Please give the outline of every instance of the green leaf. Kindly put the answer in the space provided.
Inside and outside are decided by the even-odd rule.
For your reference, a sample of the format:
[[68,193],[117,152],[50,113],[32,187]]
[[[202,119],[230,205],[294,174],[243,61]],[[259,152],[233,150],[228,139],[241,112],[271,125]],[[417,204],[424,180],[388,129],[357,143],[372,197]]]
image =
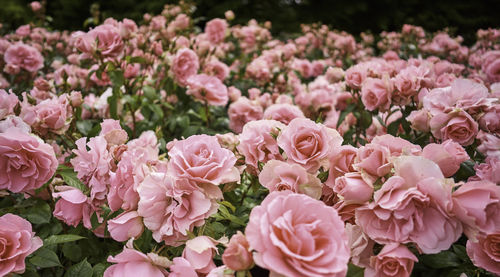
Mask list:
[[102,277],[107,267],[106,264],[102,263],[98,263],[100,264],[96,264],[93,268],[93,277]]
[[387,133],[391,135],[396,136],[399,129],[400,124],[400,120],[396,120],[388,125],[387,129]]
[[348,269],[346,277],[363,277],[364,275],[364,269],[356,266],[350,263],[348,265]]
[[233,213],[237,210],[236,209],[230,202],[226,201],[222,201],[218,203],[221,204],[231,209]]
[[437,269],[451,267],[456,267],[460,266],[461,263],[456,254],[450,251],[442,251],[442,252],[435,254],[426,255],[422,255],[419,259],[419,261],[432,268],[436,268]]
[[145,86],[142,88],[145,97],[151,100],[155,100],[157,97],[157,95],[155,89],[149,86]]
[[134,56],[136,57],[132,57],[129,59],[129,63],[133,63],[146,64],[147,62],[145,58],[138,56]]
[[340,113],[339,118],[337,124],[337,128],[341,125],[344,120],[346,116],[354,110],[356,106],[355,104],[350,104],[347,108]]
[[110,113],[111,117],[114,119],[118,119],[117,108],[119,96],[118,98],[119,93],[119,88],[115,87],[114,89],[113,87],[113,92],[112,96],[108,97],[107,100],[109,105]]
[[81,260],[82,256],[82,250],[80,246],[75,243],[66,243],[62,245],[62,252],[64,256],[65,257],[70,260],[74,262],[77,262]]
[[26,217],[31,223],[36,224],[40,224],[49,223],[52,215],[50,207],[48,203],[40,201],[32,207],[28,209],[26,213]]
[[67,185],[78,189],[84,193],[88,192],[88,188],[77,178],[77,175],[72,168],[64,166],[63,167],[62,165],[58,167],[57,174],[59,174]]
[[76,126],[79,132],[80,131],[83,135],[87,136],[92,129],[92,122],[88,120],[82,120],[76,122]]
[[41,268],[47,268],[52,267],[61,266],[61,264],[57,255],[54,251],[48,249],[48,248],[42,247],[44,248],[41,248],[35,252],[33,257],[28,260],[32,263],[32,264]]
[[87,259],[84,259],[83,261],[70,267],[65,274],[64,277],[92,277],[93,275],[93,270],[91,265],[87,261]]
[[108,72],[109,77],[114,87],[116,87],[120,88],[125,82],[123,71],[119,70],[113,70],[115,71]]
[[44,246],[52,245],[53,244],[57,244],[75,241],[86,238],[84,237],[72,234],[63,234],[61,235],[53,235],[49,237],[44,240]]

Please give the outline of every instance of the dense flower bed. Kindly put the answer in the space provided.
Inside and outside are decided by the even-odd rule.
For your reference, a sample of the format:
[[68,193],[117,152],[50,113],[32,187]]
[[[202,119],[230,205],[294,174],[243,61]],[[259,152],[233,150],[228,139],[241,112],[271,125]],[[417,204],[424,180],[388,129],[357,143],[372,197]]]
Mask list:
[[[108,18],[104,23],[86,32],[53,31],[27,24],[0,39],[0,171],[0,276],[138,276],[252,276],[260,276],[265,269],[273,276],[391,276],[500,276],[500,29],[478,30],[476,43],[470,48],[461,44],[462,39],[443,31],[431,35],[418,26],[405,25],[400,32],[381,33],[379,38],[363,33],[357,41],[353,35],[318,25],[303,26],[301,35],[281,40],[271,37],[271,23],[250,21],[246,26],[231,25],[234,14],[229,10],[223,19],[210,20],[203,31],[194,25],[191,5],[167,5],[160,16],[144,15],[144,24]],[[43,8],[36,3],[31,5],[35,13]]]

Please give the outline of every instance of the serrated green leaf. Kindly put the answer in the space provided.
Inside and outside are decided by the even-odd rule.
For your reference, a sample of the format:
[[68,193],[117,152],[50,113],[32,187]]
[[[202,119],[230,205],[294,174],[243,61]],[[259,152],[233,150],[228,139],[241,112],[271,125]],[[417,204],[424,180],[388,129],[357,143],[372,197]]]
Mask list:
[[53,235],[49,237],[44,240],[44,246],[48,246],[48,245],[64,243],[75,241],[82,239],[85,239],[85,237],[80,236],[72,234],[64,234],[60,235]]
[[102,277],[107,267],[106,264],[102,263],[98,263],[100,264],[96,264],[93,268],[93,273],[92,277]]
[[123,71],[119,70],[114,70],[107,73],[114,87],[121,87],[125,82]]
[[66,243],[62,245],[62,252],[64,256],[65,257],[70,260],[74,262],[80,261],[82,257],[82,250],[80,246],[75,243]]
[[441,268],[454,267],[458,267],[461,263],[456,254],[450,251],[442,251],[442,252],[435,254],[426,255],[422,255],[419,259],[419,261],[432,268],[440,269]]
[[26,218],[32,223],[35,224],[40,224],[49,223],[52,215],[50,207],[48,203],[42,202],[40,201],[32,207],[27,210],[25,216],[26,214]]
[[77,177],[77,175],[72,168],[64,166],[59,166],[57,172],[63,179],[65,183],[69,186],[76,188],[85,193],[89,190],[88,189]]
[[44,247],[42,248],[41,248],[35,252],[33,257],[28,260],[34,265],[41,268],[47,268],[52,267],[61,266],[61,264],[57,255],[55,252]]
[[92,277],[93,273],[93,269],[91,265],[87,261],[87,259],[84,259],[83,261],[70,267],[65,274],[64,277]]
[[222,201],[218,203],[221,204],[231,209],[233,213],[237,210],[236,209],[230,202],[226,201]]

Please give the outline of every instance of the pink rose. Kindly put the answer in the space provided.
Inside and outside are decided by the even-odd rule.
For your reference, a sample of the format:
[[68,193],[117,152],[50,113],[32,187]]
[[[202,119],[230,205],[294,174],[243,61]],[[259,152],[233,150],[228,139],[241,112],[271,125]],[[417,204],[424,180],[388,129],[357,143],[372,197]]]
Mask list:
[[335,184],[333,188],[334,192],[338,194],[343,197],[343,199],[346,204],[350,204],[354,203],[358,204],[362,204],[366,202],[372,198],[373,193],[374,189],[372,185],[368,183],[363,179],[361,174],[357,172],[351,172],[339,177],[335,180]]
[[16,95],[11,91],[8,92],[2,89],[0,89],[0,120],[4,119],[7,116],[14,113],[14,108],[15,108],[19,101]]
[[373,254],[373,249],[375,242],[362,232],[361,228],[357,225],[353,225],[347,222],[345,229],[347,234],[349,238],[349,244],[351,255],[351,262],[355,265],[364,268],[368,267],[370,263],[370,258]]
[[0,134],[0,189],[6,189],[14,193],[25,192],[39,188],[53,176],[57,168],[58,164],[53,148],[48,144],[45,143],[40,139],[17,128],[10,128]]
[[198,57],[196,53],[190,49],[186,48],[181,48],[183,49],[178,50],[176,54],[173,59],[172,66],[172,71],[178,83],[183,86],[187,85],[187,79],[192,76],[196,74],[199,68],[199,62]]
[[419,155],[422,150],[420,146],[412,143],[407,140],[387,134],[376,136],[371,142],[371,144],[376,144],[388,148],[390,152],[391,156],[410,155]]
[[367,76],[366,70],[360,65],[359,64],[349,68],[345,73],[345,81],[347,85],[355,89],[360,89]]
[[[291,277],[308,276],[345,276],[349,259],[348,239],[344,230],[344,225],[337,213],[332,207],[326,206],[323,202],[313,199],[306,195],[293,193],[289,191],[271,192],[259,206],[255,207],[251,212],[249,222],[245,231],[250,247],[255,250],[254,259],[256,264],[275,273]],[[292,237],[296,239],[288,239]]]
[[223,41],[225,37],[226,33],[226,30],[228,26],[227,22],[222,19],[216,18],[207,22],[205,28],[205,33],[207,34],[208,38],[212,43],[217,44]]
[[18,42],[18,43],[10,45],[7,49],[4,55],[4,59],[5,63],[14,65],[26,70],[30,72],[35,72],[43,67],[44,58],[37,49],[31,46]]
[[25,133],[30,133],[31,131],[31,127],[27,124],[19,117],[11,115],[12,116],[8,116],[5,119],[0,121],[0,133],[4,133],[11,128],[15,128]]
[[278,121],[270,120],[249,121],[243,128],[242,132],[239,136],[239,143],[237,147],[239,153],[245,157],[245,163],[249,166],[249,170],[253,173],[259,173],[259,163],[266,163],[270,160],[282,160],[282,158],[275,138],[285,126]]
[[116,263],[106,269],[103,276],[106,277],[133,276],[165,277],[169,275],[165,268],[171,265],[171,262],[165,257],[161,257],[154,253],[148,253],[147,255],[133,249],[131,245],[127,243],[122,252],[113,257],[109,255],[107,261],[111,263]]
[[101,131],[99,135],[104,137],[110,146],[111,145],[119,145],[123,144],[128,140],[128,136],[125,130],[122,129],[120,125],[120,121],[118,120],[108,119],[104,119],[102,123],[101,124]]
[[457,218],[461,220],[464,225],[464,232],[471,240],[475,240],[476,236],[481,233],[490,233],[500,229],[500,187],[489,181],[473,181],[462,184],[453,194],[453,211]]
[[41,3],[38,1],[34,1],[30,3],[30,8],[31,8],[33,12],[35,12],[39,11],[42,7]]
[[253,264],[253,257],[251,252],[249,243],[246,238],[244,234],[237,230],[237,234],[233,235],[230,240],[222,256],[223,263],[229,268],[235,271],[240,271],[249,269]]
[[481,143],[477,148],[478,151],[486,155],[487,156],[493,156],[500,157],[500,138],[492,134],[486,133],[482,131],[481,130],[478,134],[477,138],[479,139]]
[[245,97],[239,97],[238,100],[230,105],[228,111],[229,121],[229,126],[232,131],[236,133],[241,133],[244,125],[248,122],[255,120],[260,120],[263,116],[263,109],[258,103],[251,101]]
[[391,102],[392,86],[389,80],[385,80],[374,78],[367,78],[363,84],[361,90],[361,99],[367,110],[372,111],[377,109],[381,111],[385,111],[389,109]]
[[328,180],[324,183],[332,188],[335,183],[335,179],[347,173],[356,171],[353,166],[357,153],[358,149],[352,146],[348,145],[343,145],[336,149],[334,153],[330,159],[329,173]]
[[419,262],[417,258],[406,246],[395,243],[385,245],[381,251],[377,256],[371,258],[370,267],[365,270],[365,276],[370,277],[409,277],[413,269],[414,262]]
[[482,55],[483,62],[482,65],[482,70],[486,75],[488,82],[492,83],[499,82],[500,82],[500,51],[496,50],[497,51],[489,51]]
[[448,249],[460,236],[462,232],[462,225],[455,219],[450,216],[452,205],[451,191],[453,184],[445,180],[438,166],[431,161],[421,157],[412,156],[398,157],[394,162],[396,175],[391,177],[383,184],[381,189],[374,193],[374,201],[356,210],[356,222],[370,238],[380,243],[398,242],[402,243],[415,242],[423,253],[432,254]]
[[210,105],[221,106],[225,106],[229,99],[227,87],[223,84],[221,80],[216,77],[203,74],[193,75],[187,79],[188,91],[187,89],[186,94],[194,96],[196,100],[198,100],[204,103],[208,103]]
[[217,242],[211,238],[206,236],[199,236],[192,239],[188,240],[181,256],[188,261],[196,271],[197,273],[202,274],[206,274],[216,267],[213,259],[216,251],[217,253],[218,251],[216,246]]
[[216,76],[219,80],[224,81],[229,75],[229,67],[225,64],[216,59],[211,59],[205,66],[203,72],[204,72],[209,75]]
[[0,251],[0,276],[5,276],[10,274],[8,273],[15,273],[22,274],[25,270],[25,258],[43,245],[43,241],[38,237],[35,234],[32,230],[30,222],[14,214],[9,213],[0,217],[0,249],[3,251]]
[[279,121],[286,125],[290,123],[293,119],[298,118],[305,118],[303,113],[297,106],[289,104],[273,104],[266,109],[263,116],[264,119],[271,119]]
[[236,158],[230,150],[222,148],[218,142],[216,137],[205,135],[195,135],[175,143],[168,153],[170,159],[168,169],[168,173],[178,178],[185,178],[197,186],[210,197],[222,197],[220,190],[217,186],[221,184],[240,181],[240,176],[239,172],[235,166]]
[[144,226],[141,218],[136,211],[131,211],[129,212],[125,212],[112,219],[108,221],[108,229],[111,237],[115,240],[121,242],[126,241],[131,238],[139,238],[144,230]]
[[44,135],[48,132],[52,132],[60,135],[68,130],[72,117],[72,110],[67,95],[63,95],[49,99],[44,100],[34,106],[28,104],[26,97],[21,104],[21,112],[19,116],[41,134]]
[[377,177],[382,177],[389,173],[391,169],[392,165],[389,161],[391,154],[390,150],[386,147],[375,143],[370,143],[363,146],[358,149],[357,154],[356,163],[352,166],[361,172],[365,172],[372,176]]
[[187,231],[192,232],[195,226],[200,226],[205,223],[205,219],[217,211],[218,207],[215,200],[209,199],[201,192],[194,187],[185,179],[177,179],[165,173],[153,172],[147,176],[137,189],[140,197],[138,205],[138,215],[143,217],[144,225],[153,232],[153,238],[158,242],[165,241],[165,244],[177,246],[181,244],[181,240],[187,239]]
[[167,276],[172,277],[198,277],[198,275],[193,266],[184,258],[180,257],[177,257],[173,259],[173,263],[170,267],[171,273]]
[[319,169],[323,164],[327,165],[329,156],[336,148],[341,146],[342,138],[336,130],[331,129],[305,118],[296,118],[291,121],[289,125],[285,127],[277,139],[278,144],[283,150],[287,156],[287,161],[302,165],[308,172],[312,173]]
[[288,163],[276,160],[271,160],[265,164],[259,176],[259,182],[271,192],[276,191],[289,190],[298,193],[302,193],[316,199],[320,198],[322,191],[322,185],[320,180],[315,176],[309,173],[301,166],[297,164],[288,164]]
[[80,32],[75,33],[76,41],[76,47],[85,54],[84,58],[91,58],[95,53],[99,53],[104,57],[116,58],[122,54],[124,48],[124,44],[122,39],[120,35],[120,31],[117,27],[107,24],[98,26],[86,33]]
[[108,192],[108,187],[111,169],[112,154],[108,152],[106,140],[101,136],[99,136],[90,138],[88,143],[86,143],[87,139],[86,137],[78,139],[75,143],[77,148],[72,150],[76,156],[72,159],[70,161],[79,179],[91,189],[90,198],[92,199],[104,200]]
[[500,253],[498,249],[498,245],[500,244],[500,234],[498,230],[494,233],[492,233],[485,236],[480,236],[477,242],[473,242],[472,240],[467,241],[466,249],[467,253],[471,260],[475,265],[493,273],[500,276]]
[[470,159],[470,158],[464,148],[459,144],[451,140],[445,140],[442,144],[438,144],[432,143],[425,146],[422,152],[422,156],[434,162],[439,166],[443,173],[444,177],[450,177],[454,175],[460,168],[460,164]]
[[488,109],[484,115],[479,118],[479,125],[481,129],[494,134],[500,135],[500,104],[495,104],[495,105]]
[[467,146],[472,144],[478,132],[478,124],[469,114],[462,110],[458,110],[447,114],[441,113],[433,117],[430,121],[430,126],[432,134],[437,138],[443,140],[451,139],[456,142],[463,146]]
[[411,123],[411,127],[416,130],[419,131],[424,132],[428,132],[430,127],[429,126],[430,115],[426,109],[421,109],[419,110],[415,110],[410,113],[410,114],[406,119]]
[[54,217],[62,221],[68,225],[75,227],[83,220],[86,225],[91,226],[90,222],[90,218],[91,208],[89,202],[88,197],[81,192],[80,190],[73,187],[67,186],[59,186],[55,188],[60,192],[55,192],[51,195],[54,199],[60,197],[60,199],[56,203],[55,208],[53,212]]

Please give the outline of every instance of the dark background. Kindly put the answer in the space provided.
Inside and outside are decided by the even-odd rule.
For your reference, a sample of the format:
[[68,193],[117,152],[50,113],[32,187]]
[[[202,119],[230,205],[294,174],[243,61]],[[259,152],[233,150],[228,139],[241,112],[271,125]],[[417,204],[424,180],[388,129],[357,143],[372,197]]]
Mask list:
[[[426,31],[437,31],[449,26],[453,33],[463,35],[467,44],[473,43],[477,29],[491,27],[500,28],[500,0],[484,0],[480,1],[466,0],[361,0],[245,0],[194,0],[197,6],[194,17],[203,17],[199,24],[201,28],[205,22],[213,17],[224,17],[224,11],[231,9],[237,14],[235,22],[243,24],[252,18],[262,21],[271,20],[273,25],[272,31],[274,35],[299,32],[301,23],[323,22],[336,29],[344,30],[356,35],[363,31],[370,31],[378,35],[382,30],[391,31],[399,31],[404,23],[422,26]],[[160,13],[165,3],[173,3],[177,1],[156,0],[47,0],[47,14],[53,18],[51,25],[54,29],[62,30],[67,29],[72,30],[83,29],[83,22],[90,17],[90,4],[99,3],[102,18],[110,16],[119,19],[125,17],[133,19],[137,22],[142,22],[142,15],[146,12],[153,14]],[[34,17],[28,6],[30,0],[0,0],[0,20],[4,25],[4,29],[13,29],[20,25],[25,24]]]

